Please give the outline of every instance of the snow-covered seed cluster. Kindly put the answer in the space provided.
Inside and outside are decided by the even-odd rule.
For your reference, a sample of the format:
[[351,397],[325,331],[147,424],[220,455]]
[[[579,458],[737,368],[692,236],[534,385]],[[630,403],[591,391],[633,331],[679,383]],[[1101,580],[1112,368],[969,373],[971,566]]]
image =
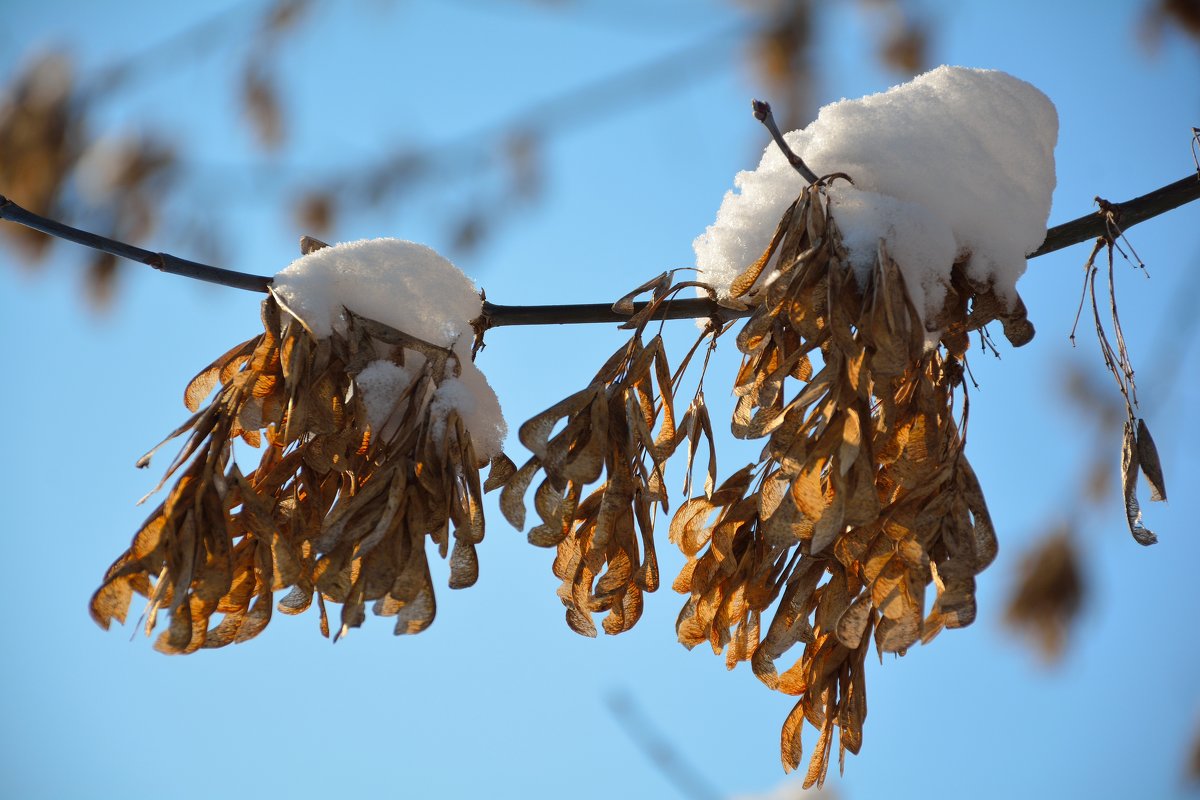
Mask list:
[[[819,176],[839,172],[850,175],[855,184],[836,182],[829,190],[830,214],[837,220],[855,277],[863,284],[873,268],[880,240],[897,263],[925,329],[935,332],[949,323],[941,316],[955,263],[961,263],[965,277],[976,287],[990,288],[1008,311],[1017,303],[1016,284],[1025,269],[1026,259],[1043,241],[1056,179],[1053,154],[1058,130],[1057,112],[1049,99],[1035,87],[1003,72],[942,66],[880,94],[829,104],[805,130],[785,134],[789,144]],[[721,205],[716,221],[694,242],[701,279],[725,295],[732,281],[762,253],[786,208],[802,192],[804,182],[777,147],[769,145],[757,169],[739,173]]]
[[[164,652],[181,653],[243,641],[258,634],[271,618],[275,591],[288,590],[277,606],[282,613],[301,613],[317,598],[323,632],[329,634],[325,600],[342,603],[341,633],[362,623],[368,601],[379,615],[396,617],[396,633],[416,633],[432,623],[436,604],[425,552],[426,536],[449,558],[451,588],[473,585],[479,572],[475,546],[484,537],[480,468],[499,455],[505,429],[497,398],[470,359],[471,323],[482,304],[471,282],[450,263],[424,246],[385,238],[326,248],[302,257],[278,275],[263,308],[263,333],[227,352],[194,378],[184,396],[194,416],[171,435],[190,434],[162,482],[182,468],[179,479],[107,575],[92,601],[92,615],[103,626],[125,619],[133,591],[148,597],[147,634],[163,610],[171,621],[155,645]],[[237,466],[232,442],[238,438],[263,451],[259,465],[246,475]],[[203,410],[199,406],[215,387],[218,394]]]
[[[745,357],[735,385],[734,435],[766,441],[759,461],[729,477],[716,491],[691,499],[676,512],[671,535],[690,559],[675,587],[691,595],[677,625],[684,645],[708,642],[732,665],[746,659],[766,685],[800,697],[782,730],[782,757],[786,769],[799,765],[804,720],[820,731],[804,786],[824,781],[837,729],[840,754],[859,751],[866,708],[864,662],[872,637],[879,652],[898,652],[975,618],[975,576],[993,560],[997,546],[982,490],[964,453],[966,424],[963,378],[969,332],[998,319],[1013,345],[1026,344],[1034,335],[1015,287],[1028,255],[1042,242],[1055,182],[1053,156],[1058,124],[1054,107],[1039,90],[1004,73],[943,67],[884,93],[824,107],[813,124],[784,138],[818,175],[846,173],[854,184],[837,178],[809,187],[773,144],[755,171],[739,173],[712,226],[694,242],[701,276],[727,304],[753,312],[736,340]],[[773,662],[798,643],[804,651],[790,668],[780,674]]]

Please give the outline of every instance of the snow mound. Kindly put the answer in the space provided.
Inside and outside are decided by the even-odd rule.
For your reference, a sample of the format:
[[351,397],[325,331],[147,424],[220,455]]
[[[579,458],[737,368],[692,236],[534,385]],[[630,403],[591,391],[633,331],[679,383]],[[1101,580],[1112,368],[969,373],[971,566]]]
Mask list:
[[[451,407],[462,417],[481,459],[500,454],[507,429],[497,396],[470,357],[474,334],[470,324],[482,312],[482,300],[475,285],[459,268],[427,246],[391,237],[338,244],[317,250],[294,261],[273,277],[273,292],[319,339],[345,327],[344,308],[440,347],[451,348],[460,361],[460,376],[443,379],[433,400],[435,435]],[[403,368],[385,360],[373,361],[356,376],[372,427],[380,429],[401,393],[413,380],[425,361],[416,357]]]
[[[1059,121],[1053,103],[1034,86],[1000,71],[943,66],[882,93],[826,105],[809,127],[784,136],[818,176],[842,171],[854,178],[854,187],[839,181],[829,190],[831,213],[843,234],[852,263],[860,276],[871,268],[881,238],[902,269],[916,308],[929,318],[940,308],[953,261],[967,255],[967,275],[975,281],[992,283],[998,296],[1014,304],[1016,282],[1025,269],[1026,258],[1044,239],[1055,180],[1054,156]],[[785,209],[806,185],[773,143],[767,147],[757,170],[738,173],[734,189],[725,195],[714,224],[693,242],[701,277],[725,295],[735,277],[761,255]]]

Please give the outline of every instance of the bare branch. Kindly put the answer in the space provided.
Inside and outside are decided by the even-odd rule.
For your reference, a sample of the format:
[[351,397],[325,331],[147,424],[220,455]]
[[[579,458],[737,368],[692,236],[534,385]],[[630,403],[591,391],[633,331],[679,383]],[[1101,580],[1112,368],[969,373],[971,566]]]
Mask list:
[[[631,315],[615,312],[611,303],[549,305],[536,306],[501,305],[485,302],[481,321],[486,329],[505,326],[602,323],[619,323],[628,321]],[[654,315],[654,319],[691,319],[714,317],[727,320],[747,316],[750,312],[723,307],[710,299],[698,297],[672,300],[664,304],[661,310]],[[633,304],[635,314],[648,306],[649,301],[638,301]]]
[[145,264],[163,272],[246,290],[265,292],[271,281],[271,277],[252,275],[179,258],[165,253],[156,253],[90,232],[75,228],[28,211],[0,194],[0,219],[11,221],[56,237],[123,258]]
[[[0,219],[14,222],[81,245],[145,264],[164,272],[250,291],[267,292],[271,277],[233,271],[151,251],[69,226],[31,212],[0,195]],[[531,306],[519,305],[499,305],[485,302],[480,322],[484,329],[518,325],[572,324],[625,322],[629,317],[613,311],[610,303]],[[1200,175],[1190,176],[1127,202],[1107,205],[1108,212],[1117,212],[1123,232],[1135,225],[1200,198]],[[1050,229],[1042,245],[1029,255],[1030,259],[1108,234],[1106,227],[1107,212],[1100,210]],[[713,317],[726,320],[747,316],[749,312],[726,308],[706,298],[675,299],[665,305],[655,318],[672,319]],[[642,309],[646,303],[637,303],[634,310]]]
[[[1200,172],[1123,203],[1108,204],[1108,209],[1116,212],[1122,230],[1127,230],[1134,225],[1200,198]],[[1042,245],[1027,257],[1032,259],[1091,239],[1108,236],[1106,211],[1101,210],[1049,229]]]

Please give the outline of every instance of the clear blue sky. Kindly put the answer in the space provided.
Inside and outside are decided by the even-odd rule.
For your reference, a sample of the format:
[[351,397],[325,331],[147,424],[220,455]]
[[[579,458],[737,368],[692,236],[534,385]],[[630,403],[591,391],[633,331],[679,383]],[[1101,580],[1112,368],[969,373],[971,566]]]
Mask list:
[[[665,582],[636,629],[619,637],[583,640],[565,627],[547,552],[530,547],[491,506],[478,586],[462,592],[440,589],[438,621],[419,637],[393,638],[388,622],[374,617],[335,647],[319,637],[315,616],[279,617],[252,643],[175,659],[161,656],[131,627],[104,633],[89,620],[85,605],[108,563],[123,550],[148,510],[133,506],[160,475],[133,469],[134,460],[183,419],[182,388],[199,368],[256,331],[258,296],[128,268],[112,312],[97,317],[82,299],[78,253],[64,244],[40,273],[24,271],[11,250],[0,250],[0,339],[8,348],[0,414],[8,423],[0,468],[4,565],[0,602],[10,621],[0,662],[0,796],[18,798],[279,796],[664,798],[679,796],[607,710],[613,692],[627,693],[720,796],[768,791],[782,781],[777,737],[792,700],[764,689],[745,666],[727,675],[721,658],[675,644],[673,621],[682,601]],[[1100,357],[1089,334],[1068,345],[1086,245],[1034,261],[1020,288],[1039,333],[1029,348],[976,359],[969,448],[1002,540],[999,560],[981,577],[979,622],[871,668],[864,749],[831,784],[840,797],[1185,797],[1184,756],[1200,725],[1200,636],[1196,624],[1195,565],[1200,563],[1196,485],[1200,347],[1165,349],[1196,313],[1200,204],[1137,227],[1131,236],[1153,279],[1122,268],[1117,283],[1146,413],[1160,446],[1172,502],[1147,509],[1161,543],[1148,549],[1133,544],[1117,504],[1082,511],[1080,530],[1092,595],[1063,664],[1050,671],[1000,624],[1005,595],[1025,547],[1065,515],[1093,448],[1106,448],[1116,472],[1119,442],[1100,439],[1060,390],[1069,363],[1098,373]],[[399,141],[439,143],[508,119],[527,105],[677,49],[740,23],[734,3],[565,3],[555,12],[530,2],[405,2],[327,3],[279,53],[293,140],[283,156],[262,155],[239,122],[231,88],[241,57],[237,38],[208,56],[163,57],[161,73],[103,109],[107,130],[155,126],[181,135],[208,178],[197,191],[162,197],[178,222],[223,224],[225,266],[270,274],[294,259],[298,230],[265,180],[263,163],[321,172],[386,152]],[[684,89],[565,130],[545,148],[545,197],[459,262],[497,303],[610,301],[665,268],[692,264],[691,240],[709,224],[736,171],[755,165],[766,141],[746,102],[765,91],[743,59],[746,42],[730,38],[699,65],[706,73]],[[1093,195],[1122,200],[1183,177],[1193,167],[1187,140],[1200,115],[1197,45],[1171,36],[1153,53],[1140,40],[1141,4],[1126,2],[918,2],[933,22],[932,62],[1004,69],[1042,88],[1059,107],[1058,181],[1052,223],[1090,211]],[[153,43],[214,12],[218,4],[0,2],[0,80],[7,81],[33,47],[65,42],[87,67]],[[585,384],[622,337],[606,327],[493,330],[479,362],[500,394],[511,427]],[[821,17],[819,101],[883,90],[899,79],[875,65],[872,24],[848,1]],[[490,199],[450,186],[389,210],[341,219],[333,239],[396,235],[445,248],[449,215]],[[721,402],[737,359],[728,343],[707,378],[710,401]],[[159,230],[151,246],[185,256],[197,254],[178,227]],[[720,465],[724,476],[749,458],[727,438]],[[680,565],[660,525],[664,577]],[[675,323],[676,347],[691,335],[687,323]]]

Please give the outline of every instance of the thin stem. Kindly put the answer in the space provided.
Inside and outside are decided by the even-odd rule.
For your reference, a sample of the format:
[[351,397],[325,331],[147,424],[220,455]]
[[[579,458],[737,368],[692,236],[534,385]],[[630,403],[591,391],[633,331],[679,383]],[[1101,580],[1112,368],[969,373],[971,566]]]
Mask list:
[[[164,272],[250,291],[266,292],[271,282],[271,277],[233,271],[179,258],[165,253],[157,253],[60,223],[27,210],[0,195],[0,219],[14,222],[50,235],[147,265]],[[485,328],[522,325],[609,323],[627,321],[628,316],[616,313],[608,303],[531,306],[527,305],[499,305],[484,301],[481,322]],[[1120,212],[1119,221],[1123,230],[1200,198],[1200,176],[1190,176],[1126,202],[1108,206]],[[1032,259],[1098,237],[1106,237],[1107,212],[1094,212],[1050,229],[1042,245],[1028,256]],[[746,316],[751,312],[727,308],[707,298],[673,299],[656,314],[656,318],[671,319],[712,317],[726,321]],[[634,303],[635,311],[645,308],[647,302]]]
[[752,108],[754,116],[766,127],[775,143],[783,153],[791,165],[810,185],[819,181],[818,177],[790,147],[784,138],[773,116],[770,104],[764,101],[752,99]]

